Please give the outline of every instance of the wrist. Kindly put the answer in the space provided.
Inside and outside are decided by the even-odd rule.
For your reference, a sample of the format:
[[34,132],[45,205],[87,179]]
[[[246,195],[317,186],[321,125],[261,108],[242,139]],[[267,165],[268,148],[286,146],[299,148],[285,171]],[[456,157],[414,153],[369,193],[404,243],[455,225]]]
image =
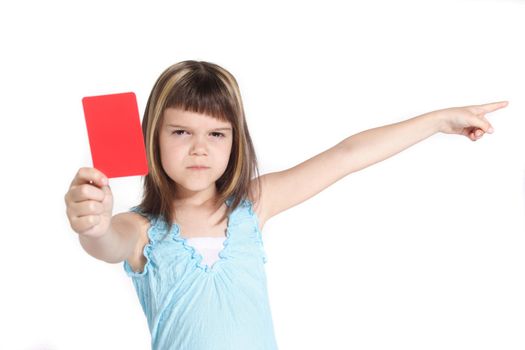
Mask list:
[[423,115],[428,121],[428,122],[431,126],[431,128],[434,132],[435,133],[443,132],[445,128],[445,125],[444,110],[436,110],[438,111],[433,111]]

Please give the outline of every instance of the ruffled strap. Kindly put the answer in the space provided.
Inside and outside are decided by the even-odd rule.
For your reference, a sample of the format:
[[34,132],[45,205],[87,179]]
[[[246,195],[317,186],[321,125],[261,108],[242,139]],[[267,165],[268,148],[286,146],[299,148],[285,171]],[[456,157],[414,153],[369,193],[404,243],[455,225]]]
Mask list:
[[148,213],[145,213],[141,207],[135,206],[130,209],[131,212],[134,212],[146,218],[150,221],[150,226],[148,230],[148,236],[151,243],[155,243],[160,240],[165,238],[167,232],[168,226],[166,222],[163,218],[158,216],[154,216]]
[[144,247],[143,251],[143,255],[146,259],[146,263],[142,272],[137,272],[133,270],[127,261],[124,261],[124,269],[129,276],[135,278],[141,278],[147,275],[152,263],[151,254],[153,248],[157,243],[159,241],[167,236],[166,233],[167,224],[163,219],[144,212],[139,206],[135,206],[130,209],[130,211],[138,214],[148,219],[150,223],[147,233],[149,241]]
[[264,249],[264,245],[261,233],[259,229],[259,220],[253,208],[253,204],[250,200],[246,198],[241,201],[239,205],[234,211],[230,217],[230,228],[244,223],[249,222],[254,229],[255,236],[256,242],[259,246],[262,258],[264,263],[268,262],[266,253]]
[[[232,213],[231,218],[230,216],[231,223],[229,224],[233,225],[237,224],[248,219],[248,220],[255,216],[253,210],[253,206],[250,200],[246,199],[242,199],[239,204]],[[228,201],[227,199],[227,205],[230,206],[231,202],[230,197]]]
[[257,239],[256,240],[259,245],[263,263],[267,263],[268,259],[266,252],[264,248],[264,244],[261,231],[259,229],[259,220],[254,210],[252,201],[246,200],[245,200],[245,205],[248,206],[248,212],[249,214],[252,218],[254,222],[256,230],[256,235]]

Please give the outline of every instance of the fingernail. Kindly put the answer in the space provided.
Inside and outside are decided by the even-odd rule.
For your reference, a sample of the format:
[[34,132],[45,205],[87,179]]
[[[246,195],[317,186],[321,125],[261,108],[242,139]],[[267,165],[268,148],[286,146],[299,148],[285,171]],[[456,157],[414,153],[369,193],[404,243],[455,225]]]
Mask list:
[[488,131],[489,133],[493,133],[494,131],[495,130],[491,127],[489,127]]

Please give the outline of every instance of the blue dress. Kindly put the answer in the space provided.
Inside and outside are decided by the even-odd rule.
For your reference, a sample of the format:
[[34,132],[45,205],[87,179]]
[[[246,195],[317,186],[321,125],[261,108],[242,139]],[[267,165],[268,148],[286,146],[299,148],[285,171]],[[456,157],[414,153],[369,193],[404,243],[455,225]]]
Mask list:
[[[124,270],[131,277],[143,310],[146,316],[151,336],[152,350],[244,350],[273,350],[277,349],[268,297],[264,265],[267,261],[257,217],[249,200],[244,199],[228,217],[228,224],[223,249],[219,253],[219,259],[210,267],[201,265],[202,256],[180,236],[180,227],[174,223],[170,232],[166,231],[168,226],[164,219],[147,216],[150,221],[148,232],[149,242],[144,248],[144,255],[147,260],[143,272],[134,272],[128,262],[124,260]],[[136,206],[133,211],[143,214]],[[231,197],[225,202],[230,207]]]

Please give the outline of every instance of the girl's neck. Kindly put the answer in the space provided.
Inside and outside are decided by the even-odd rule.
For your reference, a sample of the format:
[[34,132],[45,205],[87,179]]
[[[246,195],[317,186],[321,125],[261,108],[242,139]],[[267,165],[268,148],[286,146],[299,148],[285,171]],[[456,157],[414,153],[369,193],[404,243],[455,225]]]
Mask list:
[[181,190],[176,194],[173,202],[175,209],[180,208],[212,208],[216,207],[217,203],[217,191],[214,185],[211,189],[198,192],[189,192],[181,193]]
[[[217,203],[216,193],[204,195],[200,192],[193,196],[179,197],[174,199],[174,208],[173,219],[179,226],[183,224],[186,228],[188,222],[192,223],[199,222],[203,223],[208,222],[212,226],[217,225],[218,220],[220,220],[227,209],[224,203]],[[190,227],[195,224],[189,224]]]

